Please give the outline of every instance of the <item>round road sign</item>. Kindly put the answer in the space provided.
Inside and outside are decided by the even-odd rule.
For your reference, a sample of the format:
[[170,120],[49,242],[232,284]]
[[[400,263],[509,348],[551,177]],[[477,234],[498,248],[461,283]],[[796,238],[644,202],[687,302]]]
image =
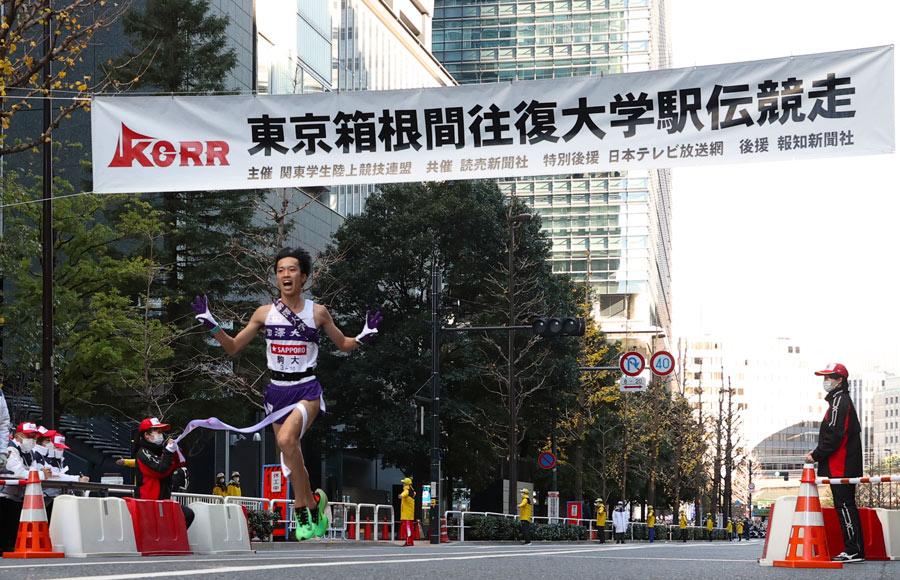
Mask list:
[[623,373],[629,376],[638,376],[645,368],[645,358],[638,352],[632,351],[624,354],[620,359],[619,366]]
[[669,375],[674,371],[675,363],[673,355],[667,351],[658,351],[650,358],[650,367],[652,372],[658,375],[663,376]]
[[538,464],[540,468],[547,470],[553,469],[556,466],[557,460],[554,454],[548,451],[544,451],[539,454],[538,459]]

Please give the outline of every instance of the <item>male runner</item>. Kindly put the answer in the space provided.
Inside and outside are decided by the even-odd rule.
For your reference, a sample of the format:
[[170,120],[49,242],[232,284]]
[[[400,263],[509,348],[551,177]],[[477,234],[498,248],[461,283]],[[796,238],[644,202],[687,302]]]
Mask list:
[[322,387],[315,375],[321,330],[342,352],[349,352],[372,340],[382,319],[380,311],[367,312],[366,323],[361,333],[354,338],[345,336],[336,326],[328,310],[323,306],[304,298],[302,293],[311,276],[312,262],[310,255],[303,249],[283,248],[275,256],[275,273],[280,296],[274,303],[257,308],[246,327],[232,337],[221,329],[209,310],[206,297],[197,297],[192,305],[198,319],[206,326],[228,354],[234,356],[255,338],[260,330],[264,329],[267,346],[267,361],[271,379],[265,391],[264,402],[267,415],[291,405],[298,407],[272,425],[282,456],[282,465],[293,486],[295,494],[294,505],[297,540],[325,536],[329,524],[325,514],[328,498],[321,489],[312,490],[299,441],[312,425],[320,411],[325,411]]

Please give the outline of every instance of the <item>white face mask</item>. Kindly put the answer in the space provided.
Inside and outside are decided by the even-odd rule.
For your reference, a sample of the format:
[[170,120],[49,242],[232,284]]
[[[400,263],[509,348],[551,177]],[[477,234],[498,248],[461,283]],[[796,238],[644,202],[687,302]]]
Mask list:
[[54,448],[50,450],[50,456],[54,458],[61,459],[63,456],[63,450],[54,447]]
[[46,456],[48,451],[46,447],[42,446],[34,446],[33,449],[33,453],[38,455],[45,456]]
[[164,439],[164,436],[160,433],[151,433],[149,441],[155,444],[159,444],[163,443]]
[[19,445],[23,452],[30,453],[35,447],[35,439],[22,439]]
[[823,389],[826,393],[830,393],[841,385],[843,382],[839,379],[833,379],[829,377],[825,377],[823,380]]

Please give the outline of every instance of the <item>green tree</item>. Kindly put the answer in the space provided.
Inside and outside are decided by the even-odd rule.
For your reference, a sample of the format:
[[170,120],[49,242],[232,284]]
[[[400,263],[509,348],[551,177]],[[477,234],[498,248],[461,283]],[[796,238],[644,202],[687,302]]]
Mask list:
[[110,76],[115,79],[117,89],[126,90],[141,87],[152,87],[167,93],[198,93],[223,90],[225,80],[238,61],[235,49],[226,49],[228,18],[210,15],[208,0],[148,0],[143,9],[133,6],[124,16],[124,31],[135,46],[114,63],[110,63]]
[[[172,192],[149,196],[160,212],[166,229],[162,237],[152,242],[162,268],[161,277],[151,292],[161,304],[162,322],[186,329],[198,329],[188,303],[196,294],[208,294],[217,316],[225,323],[245,324],[255,307],[273,294],[270,279],[272,257],[278,247],[274,226],[257,219],[268,194],[263,190]],[[187,94],[224,91],[227,77],[237,62],[234,49],[226,49],[228,17],[213,16],[206,0],[149,0],[143,8],[134,7],[125,14],[124,29],[134,47],[110,67],[111,75],[120,80],[120,88]],[[175,420],[205,416],[213,406],[218,416],[242,421],[261,408],[262,375],[266,370],[258,366],[262,350],[261,344],[252,344],[238,359],[223,361],[222,351],[210,342],[205,332],[182,332],[169,344],[173,355],[170,373],[173,393],[179,399]],[[291,223],[280,223],[282,230]]]
[[[55,367],[60,388],[60,400],[66,409],[96,412],[98,407],[133,417],[163,410],[168,401],[166,365],[173,354],[168,345],[181,331],[158,320],[146,296],[126,291],[128,287],[150,286],[160,270],[153,255],[125,250],[142,245],[143,238],[159,235],[163,227],[158,215],[148,204],[133,197],[84,195],[58,199],[54,204],[53,224],[55,232],[54,252],[56,259],[54,282],[55,329]],[[6,212],[5,234],[0,241],[0,271],[11,287],[1,313],[10,323],[4,329],[4,362],[28,384],[27,369],[39,368],[42,288],[40,264],[35,257],[40,255],[40,204],[30,203],[36,193],[23,186],[16,174],[6,174],[1,203],[18,205]],[[59,195],[72,192],[70,184],[58,178],[53,185]]]
[[[358,327],[368,306],[381,305],[386,315],[377,342],[348,357],[322,352],[320,367],[332,407],[331,422],[344,425],[341,443],[353,445],[361,452],[422,475],[428,474],[429,438],[416,435],[414,394],[428,395],[430,370],[430,266],[435,259],[443,275],[443,324],[499,325],[508,322],[507,295],[498,291],[506,277],[509,209],[494,182],[450,182],[389,186],[368,200],[365,213],[348,219],[336,234],[334,244],[324,253],[313,281],[313,294],[331,309],[340,327]],[[445,333],[442,349],[442,441],[447,445],[444,465],[447,478],[462,479],[471,487],[479,490],[498,478],[497,468],[506,451],[505,429],[509,420],[505,390],[496,370],[504,367],[506,334]],[[536,219],[518,228],[516,254],[517,265],[527,274],[516,284],[519,293],[543,281],[545,301],[533,306],[544,312],[565,312],[572,285],[551,274],[545,261],[550,247]],[[563,352],[574,339],[539,341],[522,336],[517,338],[518,380],[537,408],[540,397],[550,390],[544,377],[566,364],[562,353],[556,361],[547,351]],[[549,414],[522,402],[521,433],[530,446],[541,442],[550,425]],[[521,311],[519,324],[537,312]],[[545,368],[534,368],[537,360],[546,360]],[[567,364],[574,367],[574,355]]]

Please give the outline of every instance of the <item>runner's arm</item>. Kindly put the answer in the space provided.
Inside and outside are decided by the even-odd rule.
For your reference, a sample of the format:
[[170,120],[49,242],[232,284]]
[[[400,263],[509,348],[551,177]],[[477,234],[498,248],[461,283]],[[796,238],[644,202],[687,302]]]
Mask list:
[[223,348],[229,355],[234,356],[255,338],[259,331],[265,324],[265,318],[271,305],[265,305],[257,308],[247,325],[233,337],[223,330],[220,329],[213,337],[220,343]]
[[349,337],[343,334],[341,330],[336,326],[330,313],[324,306],[317,304],[315,307],[314,317],[317,328],[322,328],[330,340],[343,352],[349,352],[359,347],[360,343],[353,337]]

